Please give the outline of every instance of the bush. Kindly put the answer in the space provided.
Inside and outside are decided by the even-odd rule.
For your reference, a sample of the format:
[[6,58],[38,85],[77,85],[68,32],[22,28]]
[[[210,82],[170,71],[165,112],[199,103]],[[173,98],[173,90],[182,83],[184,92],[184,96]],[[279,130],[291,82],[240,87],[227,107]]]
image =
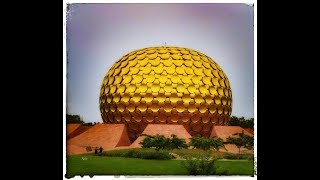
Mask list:
[[222,157],[224,159],[238,159],[239,156],[236,154],[229,153],[225,153]]
[[215,164],[216,160],[208,154],[203,154],[205,155],[201,155],[197,158],[187,157],[188,158],[184,161],[182,161],[182,166],[186,168],[188,172],[189,175],[213,175],[217,174],[217,167]]
[[124,156],[126,152],[124,151],[112,151],[108,152],[104,152],[96,154],[98,156],[102,156],[117,157],[124,157]]
[[148,159],[166,160],[169,160],[174,158],[174,156],[173,156],[167,152],[163,151],[142,151],[134,150],[131,150],[127,151],[116,151],[104,152],[100,154],[96,154],[99,156],[117,157],[135,158]]
[[225,159],[240,159],[253,160],[253,154],[243,154],[239,155],[230,153],[227,153],[223,154],[222,158]]
[[123,154],[123,157],[132,158],[141,158],[141,155],[142,153],[136,150],[131,150]]
[[174,158],[175,157],[171,155],[167,152],[147,152],[145,153],[141,153],[140,158],[145,159],[150,159],[165,160],[169,160]]
[[187,161],[182,161],[182,166],[187,169],[189,175],[197,175],[199,174],[198,169],[198,167],[197,162],[196,164],[194,159],[193,161],[191,157],[189,157],[185,160]]

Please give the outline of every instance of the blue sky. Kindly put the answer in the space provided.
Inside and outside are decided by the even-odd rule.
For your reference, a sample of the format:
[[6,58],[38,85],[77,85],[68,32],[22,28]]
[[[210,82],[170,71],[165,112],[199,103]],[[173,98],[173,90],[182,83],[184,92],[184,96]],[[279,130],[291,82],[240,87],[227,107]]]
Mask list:
[[216,61],[223,70],[229,79],[233,95],[233,108],[232,115],[250,118],[254,116],[254,66],[254,46],[253,7],[243,4],[71,4],[67,17],[67,103],[67,113],[80,115],[87,122],[102,122],[99,107],[99,94],[102,81],[112,64],[128,52],[145,47],[166,45],[190,48],[202,52]]

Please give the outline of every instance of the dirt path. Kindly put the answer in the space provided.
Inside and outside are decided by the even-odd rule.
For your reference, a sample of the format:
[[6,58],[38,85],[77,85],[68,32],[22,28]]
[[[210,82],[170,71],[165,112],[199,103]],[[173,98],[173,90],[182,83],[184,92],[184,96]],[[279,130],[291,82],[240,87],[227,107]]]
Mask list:
[[173,153],[169,153],[175,157],[176,158],[172,160],[185,160],[185,159],[177,154]]

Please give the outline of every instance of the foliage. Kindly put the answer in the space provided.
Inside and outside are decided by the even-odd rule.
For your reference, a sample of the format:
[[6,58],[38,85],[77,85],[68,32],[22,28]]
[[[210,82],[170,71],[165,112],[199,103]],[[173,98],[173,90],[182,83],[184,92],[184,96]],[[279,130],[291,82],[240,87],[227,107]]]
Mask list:
[[184,139],[178,138],[175,134],[171,135],[171,138],[167,138],[163,135],[160,135],[158,134],[154,136],[142,134],[141,136],[146,136],[143,140],[143,141],[138,144],[141,144],[143,148],[154,148],[158,151],[162,149],[172,150],[173,149],[177,149],[188,148],[188,147]]
[[67,114],[66,117],[66,123],[69,124],[73,124],[71,123],[78,124],[84,124],[84,123],[83,119],[82,121],[79,115],[71,115]]
[[187,169],[188,174],[191,175],[215,175],[217,172],[217,167],[215,164],[216,160],[210,156],[211,155],[207,153],[201,155],[196,158],[189,157],[184,161],[182,161],[182,166]]
[[80,124],[84,126],[93,126],[97,124],[100,124],[100,122],[91,122],[85,123],[79,115],[73,115],[67,114],[66,117],[66,123],[69,124]]
[[190,142],[189,145],[189,146],[193,146],[193,148],[205,150],[206,152],[206,150],[215,149],[213,150],[219,151],[219,148],[224,147],[224,143],[222,139],[220,138],[214,138],[196,137],[192,137]]
[[[226,152],[214,151],[207,151],[210,155],[216,159],[240,159],[253,160],[253,154],[247,153],[240,154],[240,156],[239,156],[236,154]],[[135,148],[133,149],[120,149],[108,151],[103,152],[101,156],[118,157],[126,157],[125,154],[132,150],[139,151],[142,153],[147,152],[155,152],[155,149],[153,148]],[[200,149],[177,149],[170,151],[171,152],[178,155],[183,158],[192,157],[196,158],[200,155],[198,154],[204,154],[206,151]]]
[[176,135],[172,134],[174,135],[171,135],[170,144],[169,142],[170,148],[171,149],[184,149],[188,148],[188,146],[185,141],[184,139],[180,138],[179,139]]
[[239,117],[233,116],[231,116],[229,122],[229,126],[239,126],[243,128],[249,128],[253,129],[254,127],[254,118],[246,119],[243,117],[237,118]]
[[[174,156],[170,154],[167,152],[150,152],[146,153],[142,153],[140,157],[142,159],[151,159],[166,160],[174,159]],[[139,157],[140,156],[136,157],[139,158]]]
[[101,156],[116,157],[125,157],[125,154],[129,151],[123,151],[118,150],[114,151],[105,151],[101,153],[95,155],[97,156]]
[[135,158],[146,159],[152,159],[165,160],[169,160],[174,158],[172,155],[167,152],[163,151],[141,151],[133,149],[132,150],[126,151],[116,151],[104,152],[96,155],[98,156],[102,156],[117,157]]
[[93,126],[97,123],[89,122],[91,123],[84,123],[81,125],[86,126]]
[[239,150],[239,155],[240,153],[241,146],[242,147],[249,149],[252,149],[254,144],[254,138],[248,135],[244,134],[244,132],[240,133],[236,133],[232,135],[235,137],[228,137],[226,143],[229,144],[233,144],[237,146]]
[[231,159],[229,160],[238,159],[249,160],[253,160],[254,158],[253,154],[241,154],[239,155],[231,153],[225,153],[218,159]]

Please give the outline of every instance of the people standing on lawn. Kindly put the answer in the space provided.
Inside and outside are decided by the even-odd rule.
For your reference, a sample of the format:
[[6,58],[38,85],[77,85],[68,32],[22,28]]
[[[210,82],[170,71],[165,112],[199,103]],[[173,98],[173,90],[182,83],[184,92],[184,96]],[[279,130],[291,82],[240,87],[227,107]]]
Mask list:
[[99,151],[100,149],[100,153],[102,153],[103,149],[100,145]]

